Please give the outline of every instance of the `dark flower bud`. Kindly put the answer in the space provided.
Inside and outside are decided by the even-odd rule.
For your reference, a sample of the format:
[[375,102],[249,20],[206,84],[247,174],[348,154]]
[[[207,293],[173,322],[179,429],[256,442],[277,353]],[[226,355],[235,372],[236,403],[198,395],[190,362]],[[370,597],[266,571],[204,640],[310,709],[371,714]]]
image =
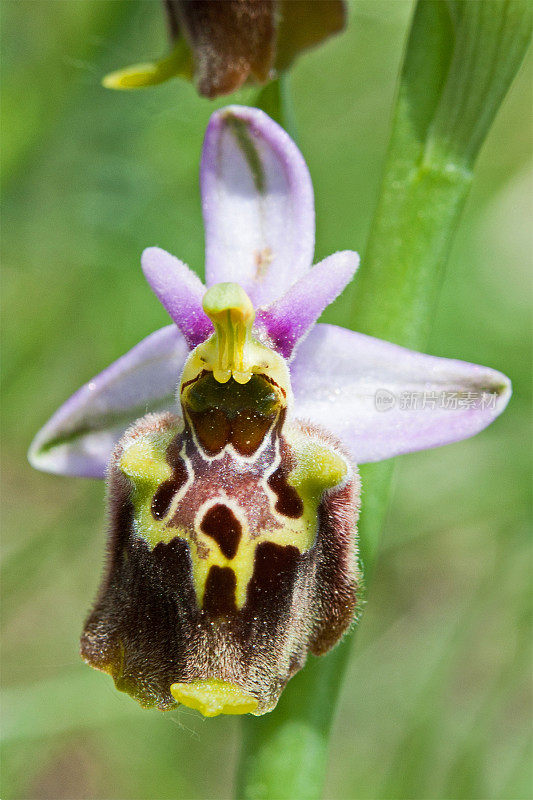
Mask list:
[[345,24],[346,12],[343,0],[165,0],[164,5],[168,21],[169,32],[174,48],[170,55],[158,61],[138,65],[109,74],[103,81],[107,88],[128,89],[157,84],[175,76],[194,79],[200,94],[212,98],[234,92],[246,82],[264,84],[288,68],[300,52],[320,43],[333,34],[342,30]]

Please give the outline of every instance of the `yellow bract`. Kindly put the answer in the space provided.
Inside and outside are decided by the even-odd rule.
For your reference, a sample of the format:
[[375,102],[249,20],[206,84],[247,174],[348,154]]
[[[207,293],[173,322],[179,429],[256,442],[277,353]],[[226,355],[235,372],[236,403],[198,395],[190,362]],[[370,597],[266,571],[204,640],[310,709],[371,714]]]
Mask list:
[[137,89],[162,83],[173,77],[178,76],[188,79],[192,79],[192,65],[190,52],[183,39],[177,42],[175,47],[171,53],[163,58],[155,61],[136,64],[107,74],[102,80],[102,84],[105,88],[123,90]]

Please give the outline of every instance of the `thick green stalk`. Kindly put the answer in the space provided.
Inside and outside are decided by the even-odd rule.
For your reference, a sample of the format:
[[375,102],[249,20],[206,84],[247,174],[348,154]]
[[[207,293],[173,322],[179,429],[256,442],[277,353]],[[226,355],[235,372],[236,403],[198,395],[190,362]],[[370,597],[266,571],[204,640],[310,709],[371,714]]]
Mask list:
[[282,73],[278,78],[270,82],[265,86],[259,90],[256,100],[256,106],[264,111],[284,128],[293,139],[297,140],[295,117],[290,88],[290,73]]
[[[523,57],[531,32],[531,6],[527,0],[419,0],[415,8],[398,90],[390,143],[381,189],[365,255],[357,281],[357,297],[353,310],[353,328],[411,347],[422,348],[426,345],[446,261],[471,182],[474,159]],[[312,660],[289,684],[275,711],[263,718],[244,718],[243,747],[236,796],[250,800],[315,800],[321,796],[327,759],[328,739],[349,648],[349,637],[327,657]],[[392,462],[363,466],[363,511],[359,525],[361,549],[368,584],[375,560],[392,477]]]
[[464,202],[471,184],[475,158],[505,94],[520,64],[530,37],[531,23],[531,6],[527,0],[421,0],[416,7],[399,86],[391,139],[380,195],[363,264],[357,279],[354,325],[358,330],[411,347],[422,347],[427,340],[444,269]]

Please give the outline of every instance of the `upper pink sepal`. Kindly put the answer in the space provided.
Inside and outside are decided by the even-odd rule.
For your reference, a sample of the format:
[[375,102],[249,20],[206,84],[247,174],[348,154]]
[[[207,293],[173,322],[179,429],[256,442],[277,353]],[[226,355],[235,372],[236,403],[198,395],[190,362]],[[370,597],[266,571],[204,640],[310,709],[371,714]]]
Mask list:
[[308,169],[300,152],[288,134],[261,110],[238,106],[230,106],[212,114],[205,136],[201,166],[201,190],[206,242],[206,282],[209,286],[219,282],[239,282],[256,306],[267,304],[279,297],[309,269],[313,259],[315,227],[313,191]]

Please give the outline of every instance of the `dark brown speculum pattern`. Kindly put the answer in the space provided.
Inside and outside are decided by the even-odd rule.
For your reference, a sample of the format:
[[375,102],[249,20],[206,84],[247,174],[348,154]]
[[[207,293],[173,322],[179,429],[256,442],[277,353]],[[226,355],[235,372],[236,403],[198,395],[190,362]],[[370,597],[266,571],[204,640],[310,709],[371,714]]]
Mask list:
[[[327,434],[299,423],[286,424],[282,393],[266,376],[255,376],[244,386],[231,379],[223,388],[206,372],[182,395],[184,419],[168,415],[148,415],[128,432],[117,447],[112,460],[109,486],[110,556],[106,575],[82,637],[82,655],[90,664],[111,674],[118,688],[131,694],[143,705],[164,709],[177,705],[169,690],[172,683],[216,679],[237,685],[258,699],[257,714],[272,710],[289,678],[304,664],[309,651],[319,655],[334,645],[353,619],[358,577],[354,530],[358,498],[358,479],[337,445]],[[342,477],[320,465],[325,459],[344,466]],[[160,442],[165,444],[157,461]]]
[[231,509],[223,503],[218,503],[209,508],[205,513],[200,524],[200,529],[217,542],[223,555],[230,560],[235,557],[242,534],[242,526]]

